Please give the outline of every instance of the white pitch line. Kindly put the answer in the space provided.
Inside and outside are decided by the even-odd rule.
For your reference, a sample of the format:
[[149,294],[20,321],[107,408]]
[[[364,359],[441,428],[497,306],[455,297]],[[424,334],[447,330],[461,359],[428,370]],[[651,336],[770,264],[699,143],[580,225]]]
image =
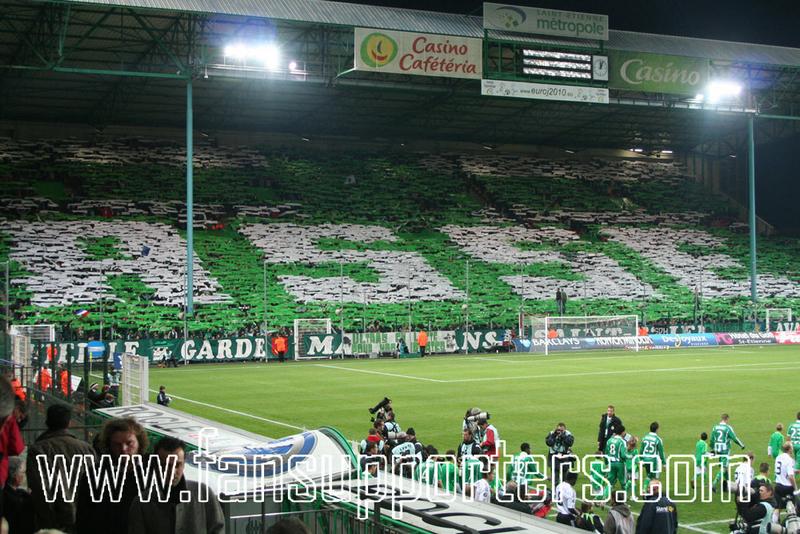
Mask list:
[[337,369],[347,371],[356,372],[386,376],[406,379],[440,383],[448,383],[449,381],[416,376],[382,372],[363,369],[358,369],[336,365],[320,364],[314,364],[315,366],[320,367]]
[[722,520],[705,521],[703,522],[693,523],[689,525],[684,525],[687,527],[694,527],[713,524],[727,523],[731,523],[731,519],[720,519]]
[[[215,405],[172,394],[170,394],[171,397],[195,404],[226,412],[237,415],[289,428],[302,431],[306,431],[306,428],[279,421],[261,417],[247,413],[222,407]],[[149,391],[157,393],[157,390],[152,389]]]
[[718,532],[702,529],[692,525],[683,525],[679,524],[679,528],[684,528],[692,531],[699,532],[703,534],[719,534]]
[[[586,376],[596,376],[649,373],[653,372],[698,371],[712,371],[749,370],[753,371],[764,370],[781,370],[781,368],[768,368],[775,365],[794,364],[797,362],[772,362],[770,363],[759,363],[737,364],[722,366],[703,366],[676,368],[641,369],[610,371],[602,371],[575,373],[568,373],[503,377],[490,377],[448,380],[439,382],[449,383],[480,382],[489,381],[522,380],[543,379]],[[757,366],[763,369],[742,369],[749,367]]]

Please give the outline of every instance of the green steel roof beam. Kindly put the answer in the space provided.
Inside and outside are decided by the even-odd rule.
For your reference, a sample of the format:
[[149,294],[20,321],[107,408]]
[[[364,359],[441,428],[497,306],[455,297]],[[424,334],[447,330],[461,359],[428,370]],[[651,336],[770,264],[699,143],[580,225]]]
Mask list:
[[180,17],[176,18],[174,23],[167,27],[160,35],[156,35],[152,28],[147,24],[137,12],[129,9],[128,11],[132,14],[135,19],[150,37],[157,47],[161,49],[175,64],[181,73],[188,69],[172,50],[164,44],[162,38],[168,34],[174,27],[176,25],[180,23]]

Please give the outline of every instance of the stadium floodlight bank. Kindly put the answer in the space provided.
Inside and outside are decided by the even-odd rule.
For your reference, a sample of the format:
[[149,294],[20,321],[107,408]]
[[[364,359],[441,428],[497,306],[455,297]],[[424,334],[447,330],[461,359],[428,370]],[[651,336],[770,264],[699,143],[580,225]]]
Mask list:
[[544,317],[530,317],[529,331],[533,352],[543,352],[546,356],[550,351],[550,345],[558,343],[560,339],[622,338],[629,338],[630,342],[625,344],[632,350],[639,351],[639,317],[635,315],[622,315],[618,316],[566,316]]
[[294,319],[294,332],[295,354],[295,359],[299,360],[306,359],[318,359],[325,358],[330,359],[330,356],[310,356],[304,342],[304,337],[308,335],[323,334],[327,335],[332,333],[332,324],[330,318],[315,318],[311,319]]
[[792,310],[791,308],[765,308],[765,322],[764,324],[766,332],[773,332],[782,330],[779,325],[782,323],[791,323],[793,319]]

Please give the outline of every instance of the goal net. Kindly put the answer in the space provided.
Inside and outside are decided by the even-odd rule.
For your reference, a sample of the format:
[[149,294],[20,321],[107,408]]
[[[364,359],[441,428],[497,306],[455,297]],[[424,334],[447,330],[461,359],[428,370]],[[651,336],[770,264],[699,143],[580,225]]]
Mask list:
[[147,403],[149,399],[149,362],[148,358],[128,353],[122,355],[121,406],[133,406]]
[[[308,356],[304,341],[304,337],[308,335],[332,334],[332,324],[330,318],[322,319],[294,319],[294,329],[295,359],[307,359],[322,358],[319,356]],[[324,357],[329,359],[329,356]]]
[[37,325],[12,325],[10,329],[10,334],[13,336],[24,336],[29,338],[31,342],[35,343],[38,342],[42,343],[55,342],[55,327],[51,324],[41,324]]
[[791,308],[767,308],[765,311],[765,332],[772,332],[784,330],[786,329],[782,327],[782,323],[791,323],[793,319],[792,310]]
[[[529,317],[530,331],[526,332],[532,344],[532,351],[548,354],[553,347],[563,345],[565,339],[576,340],[599,340],[598,338],[623,338],[619,341],[623,347],[639,351],[639,319],[637,315],[622,315],[620,316],[581,316]],[[590,341],[585,348],[605,348],[622,348],[617,344],[602,344],[592,345]]]

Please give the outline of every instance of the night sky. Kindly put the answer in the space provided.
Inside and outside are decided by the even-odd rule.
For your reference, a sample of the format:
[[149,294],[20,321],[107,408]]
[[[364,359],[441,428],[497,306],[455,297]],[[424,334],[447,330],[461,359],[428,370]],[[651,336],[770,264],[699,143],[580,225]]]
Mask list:
[[[508,4],[607,14],[611,29],[734,41],[800,48],[800,0],[725,1],[713,0],[582,0],[512,0]],[[757,147],[757,213],[783,231],[800,235],[800,219],[796,208],[800,192],[800,136]],[[478,15],[482,13],[483,2],[478,0],[344,0],[355,3]]]

